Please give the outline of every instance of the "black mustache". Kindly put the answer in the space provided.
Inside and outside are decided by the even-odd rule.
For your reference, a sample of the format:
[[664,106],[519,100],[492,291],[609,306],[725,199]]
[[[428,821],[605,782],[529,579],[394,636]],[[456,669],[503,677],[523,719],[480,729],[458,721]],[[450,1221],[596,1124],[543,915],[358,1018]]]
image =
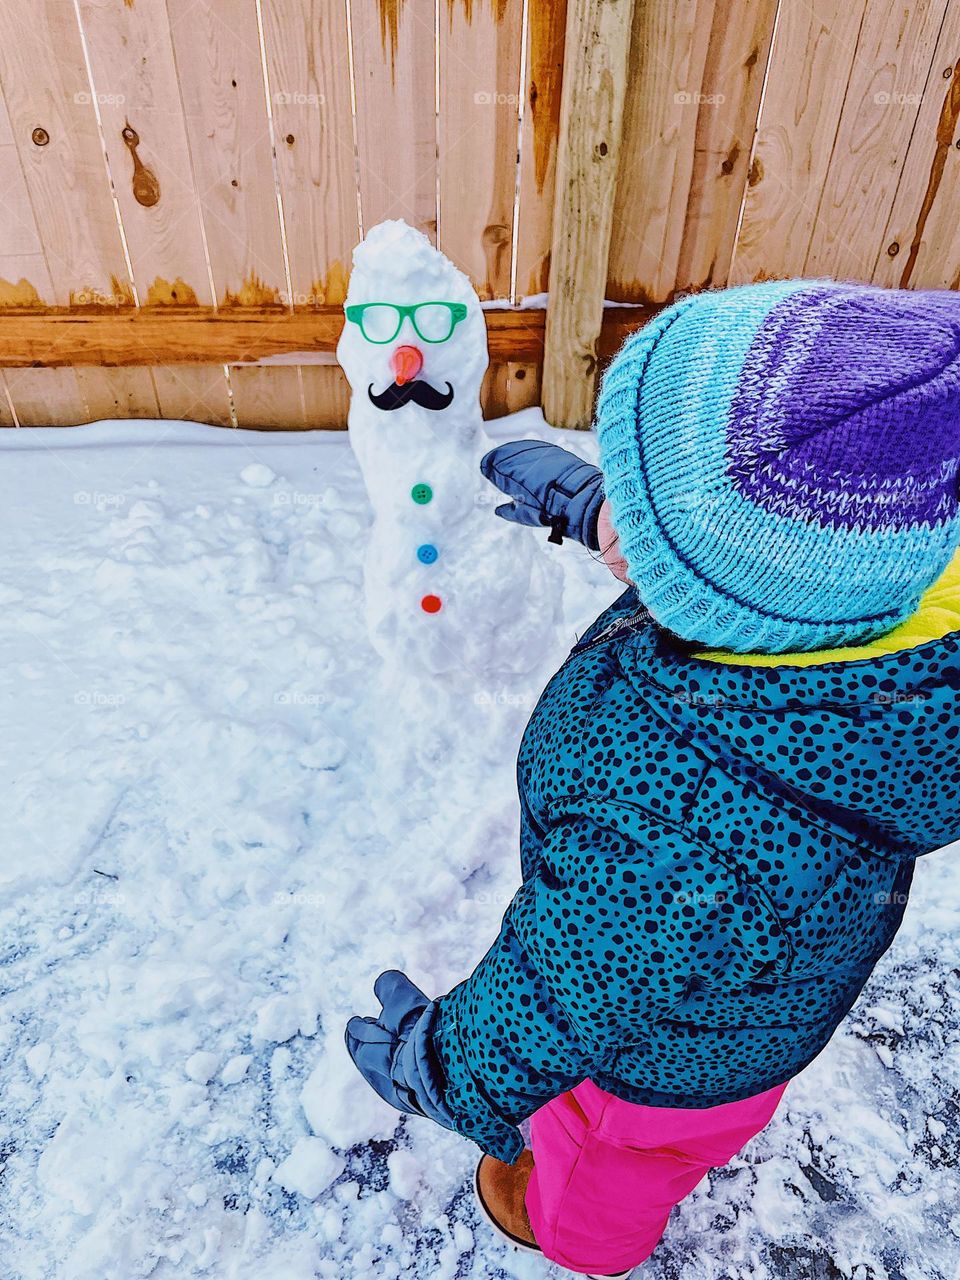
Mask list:
[[414,380],[402,385],[394,383],[379,394],[374,392],[372,382],[368,389],[368,397],[376,408],[386,411],[391,411],[402,407],[412,401],[418,405],[430,410],[442,410],[450,404],[455,396],[450,382],[446,383],[447,393],[439,391],[426,381]]

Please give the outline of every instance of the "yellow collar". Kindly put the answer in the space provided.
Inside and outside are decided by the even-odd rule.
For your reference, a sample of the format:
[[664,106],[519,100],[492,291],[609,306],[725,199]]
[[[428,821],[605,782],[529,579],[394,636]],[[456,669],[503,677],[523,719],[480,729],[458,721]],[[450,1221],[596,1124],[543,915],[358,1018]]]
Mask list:
[[960,629],[960,552],[958,552],[939,579],[926,591],[916,612],[887,634],[864,645],[812,652],[785,654],[744,654],[718,650],[709,650],[697,653],[697,657],[715,662],[755,666],[812,666],[828,662],[873,659],[931,642]]

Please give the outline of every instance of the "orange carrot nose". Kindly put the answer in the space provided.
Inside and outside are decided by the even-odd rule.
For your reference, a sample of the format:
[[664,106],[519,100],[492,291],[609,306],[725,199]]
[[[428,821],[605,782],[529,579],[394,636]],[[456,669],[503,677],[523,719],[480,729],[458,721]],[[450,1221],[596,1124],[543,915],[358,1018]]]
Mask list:
[[395,377],[396,385],[401,386],[412,381],[422,369],[423,363],[423,356],[418,348],[408,345],[403,345],[395,349],[391,357],[390,364]]

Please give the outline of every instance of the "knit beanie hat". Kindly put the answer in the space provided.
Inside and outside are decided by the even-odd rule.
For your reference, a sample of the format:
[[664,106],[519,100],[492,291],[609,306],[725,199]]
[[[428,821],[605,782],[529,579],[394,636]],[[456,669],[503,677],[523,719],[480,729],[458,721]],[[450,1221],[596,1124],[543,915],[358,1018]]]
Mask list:
[[908,292],[824,281],[788,281],[746,286],[685,297],[629,338],[604,377],[597,418],[601,463],[615,530],[641,600],[664,627],[704,646],[771,653],[857,644],[884,634],[917,609],[923,591],[942,573],[960,541],[957,477],[960,454],[960,295],[949,292]]

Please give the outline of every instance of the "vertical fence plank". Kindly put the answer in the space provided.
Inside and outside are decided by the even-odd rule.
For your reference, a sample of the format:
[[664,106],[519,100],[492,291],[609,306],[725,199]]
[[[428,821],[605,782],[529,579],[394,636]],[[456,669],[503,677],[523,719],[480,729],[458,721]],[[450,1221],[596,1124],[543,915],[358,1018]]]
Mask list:
[[[166,0],[190,150],[216,297],[221,308],[250,305],[282,307],[287,287],[255,0]],[[233,386],[238,425],[258,427],[259,421],[247,416],[247,409],[274,394],[286,400],[273,408],[300,426],[303,403],[297,386],[295,396],[287,389],[288,378],[273,382],[268,371],[244,370],[239,393]],[[268,386],[254,392],[254,383],[267,378]]]
[[39,232],[34,218],[12,127],[2,94],[0,94],[0,235],[0,306],[7,308],[35,308],[52,299],[53,287],[47,267]]
[[378,0],[350,0],[352,39],[356,89],[356,126],[362,220],[366,229],[387,218],[402,218],[435,240],[437,232],[437,136],[435,106],[435,47],[434,0],[405,0],[401,3]]
[[704,98],[715,97],[698,105],[693,162],[676,278],[678,289],[726,286],[733,256],[761,96],[777,12],[777,0],[754,0],[745,7],[740,0],[718,0],[703,74]]
[[[103,128],[103,134],[140,303],[147,306],[210,305],[214,303],[203,236],[200,195],[194,178],[168,12],[163,3],[118,6],[113,0],[80,0],[80,11]],[[187,397],[209,403],[214,420],[230,420],[228,386],[220,368],[185,367],[176,373],[157,373],[169,393],[173,381]],[[142,378],[134,378],[126,391],[112,378],[103,381],[87,380],[87,391],[108,409],[115,400],[130,407],[131,416],[143,416],[152,399]],[[159,413],[160,399],[155,380],[153,397]]]
[[726,284],[729,273],[777,6],[776,0],[755,0],[747,7],[728,0],[691,0],[679,8],[669,0],[655,0],[637,6],[631,53],[630,86],[625,125],[625,159],[618,182],[608,293],[615,301],[667,302],[676,292]]
[[10,403],[8,400],[8,389],[5,378],[0,378],[0,427],[7,428],[17,426],[10,408]]
[[228,398],[225,394],[225,375],[221,365],[189,366],[188,365],[153,367],[153,378],[161,417],[169,419],[183,419],[226,427],[233,426]]
[[[5,309],[37,309],[54,297],[54,289],[32,208],[4,99],[0,96],[0,211],[0,305]],[[70,370],[26,370],[6,370],[0,390],[0,426],[7,427],[15,425],[7,397],[15,404],[24,425],[47,425],[57,421],[78,422],[86,415],[74,372]]]
[[14,142],[20,158],[39,237],[51,279],[52,295],[43,300],[58,305],[130,305],[133,300],[100,144],[97,122],[73,5],[42,0],[30,6],[29,17],[15,0],[0,2],[0,74]]
[[146,367],[120,369],[85,366],[76,370],[78,383],[86,404],[86,416],[88,420],[111,419],[157,418],[160,410],[151,370]]
[[461,0],[446,0],[440,11],[439,44],[439,247],[471,279],[482,300],[510,297],[514,206],[516,194],[523,0],[492,0],[488,3],[465,3]]
[[897,287],[960,289],[960,5],[952,4],[948,9],[932,64],[915,131],[912,137],[894,205],[879,244],[877,262],[872,279],[877,283]]
[[141,304],[210,305],[214,300],[210,288],[204,250],[197,188],[194,183],[166,6],[162,3],[121,5],[112,0],[80,0],[80,9],[92,72],[93,86],[98,97],[106,147]]
[[762,112],[730,282],[746,283],[773,277],[789,278],[803,271],[855,54],[866,0],[808,0],[803,4],[782,3],[770,64]]
[[516,363],[497,363],[489,366],[481,390],[481,402],[485,419],[493,419],[540,403],[541,373],[538,364]]
[[810,245],[804,265],[804,274],[869,280],[875,270],[877,253],[894,201],[908,147],[916,122],[946,8],[946,0],[872,0],[867,4]]
[[277,149],[277,165],[284,212],[293,306],[316,306],[344,301],[352,251],[359,237],[353,126],[350,86],[348,32],[345,6],[308,0],[265,0],[263,7],[264,43]]
[[89,419],[86,402],[81,392],[76,371],[68,368],[49,369],[9,369],[5,371],[6,383],[20,426],[45,426],[76,425]]
[[349,405],[350,389],[342,370],[336,365],[301,366],[301,383],[304,405],[304,421],[307,428],[338,429],[345,427]]
[[215,291],[220,307],[280,304],[286,284],[260,48],[255,0],[166,0],[188,142]]
[[301,386],[300,370],[295,366],[260,367],[256,366],[231,366],[230,379],[238,425],[248,428],[298,430],[306,426]]
[[[4,246],[12,255],[6,269],[16,275],[14,299],[64,306],[129,306],[133,298],[101,148],[97,122],[73,6],[50,0],[37,0],[26,22],[23,7],[12,0],[0,2],[0,77],[8,121],[6,161],[9,172],[15,151],[21,179],[12,171],[13,188],[5,188],[5,203],[17,198]],[[25,425],[77,424],[90,414],[74,370],[11,370],[6,382],[20,421]]]
[[547,290],[557,158],[567,0],[532,0],[528,7],[527,60],[524,109],[521,137],[519,196],[519,219],[516,256],[516,274],[517,290],[520,296],[539,294]]
[[571,0],[568,10],[559,149],[543,371],[544,413],[551,424],[583,428],[590,426],[597,362],[596,344],[601,328],[627,80],[628,56],[634,0]]
[[678,7],[673,0],[646,0],[636,6],[630,54],[620,170],[618,174],[608,280],[608,296],[618,301],[641,302],[666,301],[676,288],[678,262],[693,165],[698,110],[697,95],[704,90],[703,75],[714,12],[714,0],[691,0]]

